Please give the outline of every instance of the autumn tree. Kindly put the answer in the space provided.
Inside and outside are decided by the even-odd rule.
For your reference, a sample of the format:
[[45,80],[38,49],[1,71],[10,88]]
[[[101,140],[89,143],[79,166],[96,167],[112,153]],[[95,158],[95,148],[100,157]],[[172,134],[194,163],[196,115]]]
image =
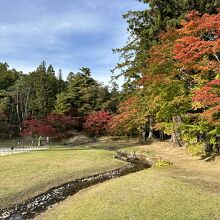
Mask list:
[[127,43],[124,47],[114,50],[114,51],[119,53],[123,59],[121,59],[121,62],[117,65],[116,69],[120,69],[121,71],[120,75],[124,76],[126,80],[124,86],[128,93],[132,92],[137,88],[136,81],[141,78],[142,69],[147,67],[146,61],[149,56],[149,53],[152,46],[160,42],[159,34],[163,31],[166,31],[171,28],[176,28],[180,27],[180,20],[191,10],[196,10],[203,14],[205,13],[214,14],[218,13],[217,12],[216,8],[220,7],[220,4],[218,0],[180,0],[174,1],[152,0],[138,0],[143,3],[143,10],[139,11],[129,11],[124,17],[128,24],[129,37]]
[[75,125],[75,119],[68,116],[51,113],[51,114],[48,115],[41,118],[34,118],[28,119],[23,121],[23,125],[21,133],[22,136],[33,136],[31,137],[40,136],[53,136],[58,135],[63,132]]
[[[122,131],[126,131],[125,127],[134,124],[138,121],[148,126],[141,127],[149,132],[152,130],[160,130],[172,136],[172,141],[179,143],[185,135],[188,128],[188,133],[190,138],[192,137],[189,131],[195,136],[193,138],[207,130],[207,123],[201,123],[201,117],[199,117],[197,112],[194,114],[192,98],[195,89],[203,86],[208,82],[209,92],[218,97],[217,91],[218,91],[217,85],[213,85],[215,89],[210,89],[211,81],[219,77],[219,42],[219,14],[207,15],[209,14],[201,15],[193,10],[187,15],[186,19],[181,22],[182,27],[177,29],[172,28],[162,33],[158,36],[159,42],[151,47],[148,52],[148,57],[145,62],[146,67],[141,69],[140,79],[136,83],[136,89],[132,95],[134,102],[129,107],[125,106],[124,112],[115,117],[115,127],[121,128]],[[135,106],[136,111],[134,117],[123,117],[129,114],[131,106]],[[201,107],[210,109],[214,105],[205,106],[200,102]],[[204,115],[210,115],[211,109],[208,113],[204,112]],[[214,107],[216,112],[219,107]],[[198,96],[194,99],[199,101]],[[132,123],[128,120],[132,118]],[[215,120],[217,116],[215,111]]]
[[[186,20],[181,21],[182,27],[178,30],[179,36],[174,46],[175,59],[180,62],[176,65],[181,70],[183,78],[190,78],[190,81],[193,98],[193,103],[195,111],[193,122],[194,125],[200,133],[205,133],[206,137],[212,128],[212,126],[218,127],[218,116],[219,112],[218,105],[219,89],[218,82],[219,84],[220,62],[220,13],[216,14],[201,14],[196,11],[192,11],[187,15]],[[201,124],[201,120],[205,121]],[[206,123],[209,123],[209,128]]]
[[195,84],[198,85],[202,84],[218,77],[219,77],[220,67],[220,13],[211,15],[209,14],[200,15],[197,11],[191,11],[187,16],[187,20],[184,20],[181,22],[182,26],[178,31],[180,35],[175,44],[174,48],[175,57],[179,62],[179,67],[185,75],[190,74],[194,80]]
[[98,111],[96,112],[92,112],[88,115],[85,123],[84,124],[84,128],[92,135],[97,135],[95,136],[102,135],[106,135],[107,133],[108,126],[112,118],[112,114],[111,116],[110,112],[102,111]]
[[119,106],[117,114],[113,116],[113,117],[110,123],[109,124],[109,130],[112,135],[132,135],[130,136],[136,135],[139,133],[139,129],[142,125],[142,123],[140,123],[137,116],[138,110],[136,105],[137,97],[131,97],[126,100],[122,101]]
[[54,136],[56,133],[56,129],[54,128],[45,121],[44,120],[34,119],[31,119],[23,121],[23,128],[21,132],[21,135],[24,137],[29,137],[27,136],[35,137],[44,136],[42,137],[49,136]]
[[204,118],[209,123],[212,125],[219,127],[220,125],[220,80],[218,79],[208,82],[206,85],[195,91],[195,94],[193,98],[195,108],[203,108],[204,110],[201,115],[201,118]]

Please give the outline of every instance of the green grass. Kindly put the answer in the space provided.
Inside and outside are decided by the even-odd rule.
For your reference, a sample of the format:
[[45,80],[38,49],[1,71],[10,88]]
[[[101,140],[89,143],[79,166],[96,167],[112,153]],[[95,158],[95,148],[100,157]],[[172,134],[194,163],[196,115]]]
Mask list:
[[5,148],[13,146],[16,142],[15,140],[4,139],[2,140],[1,138],[0,143],[0,148],[3,147],[7,147]]
[[121,150],[119,149],[124,150],[122,149],[127,150],[133,151],[132,150],[138,149],[138,143],[134,142],[132,143],[131,141],[130,143],[127,141],[118,142],[114,141],[110,141],[106,142],[96,142],[92,144],[89,145],[89,147],[96,149],[102,149],[109,150],[110,148],[114,148],[116,150]]
[[137,220],[207,220],[219,219],[220,209],[220,198],[219,194],[212,194],[196,186],[171,177],[162,169],[154,168],[132,174],[97,185],[82,191],[57,205],[38,218],[44,220],[88,220],[118,220],[122,219]]
[[71,180],[91,175],[118,168],[124,165],[125,163],[111,158],[115,152],[110,152],[105,150],[101,150],[82,148],[75,148],[71,149],[67,148],[54,148],[47,151],[39,151],[21,154],[0,157],[0,209],[10,206],[14,204],[20,203],[45,191],[52,187],[62,184]]

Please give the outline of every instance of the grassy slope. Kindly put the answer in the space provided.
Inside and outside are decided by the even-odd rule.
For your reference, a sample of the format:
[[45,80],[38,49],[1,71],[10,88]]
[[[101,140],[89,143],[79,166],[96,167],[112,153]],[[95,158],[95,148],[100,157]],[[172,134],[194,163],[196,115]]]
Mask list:
[[103,220],[107,219],[112,220],[126,219],[135,220],[161,220],[180,220],[180,219],[184,220],[188,219],[192,220],[205,219],[210,220],[219,219],[220,209],[220,198],[219,194],[212,194],[193,185],[171,177],[166,174],[163,170],[155,168],[132,174],[94,186],[80,192],[74,196],[57,205],[38,218],[44,220],[77,220],[81,219],[86,220]]
[[54,186],[56,186],[66,182],[72,180],[90,175],[99,173],[117,168],[122,166],[126,163],[112,159],[113,152],[103,150],[87,149],[82,150],[58,148],[55,148],[48,151],[43,151],[33,152],[2,157],[0,157],[0,209],[7,207],[13,204],[22,202],[33,196],[45,191]]

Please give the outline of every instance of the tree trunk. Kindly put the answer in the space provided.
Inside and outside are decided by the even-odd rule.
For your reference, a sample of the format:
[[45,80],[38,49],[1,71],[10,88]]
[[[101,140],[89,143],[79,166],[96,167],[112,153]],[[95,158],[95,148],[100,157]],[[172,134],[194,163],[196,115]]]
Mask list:
[[173,116],[173,119],[174,129],[172,133],[170,142],[171,142],[178,146],[179,147],[183,146],[182,145],[180,142],[180,140],[178,138],[179,135],[178,130],[179,127],[182,122],[180,116]]
[[26,120],[28,118],[28,114],[29,108],[28,110],[29,104],[29,98],[30,94],[30,90],[29,88],[26,96],[26,100],[24,104],[24,108],[25,108],[24,112],[24,116],[23,120]]
[[153,128],[154,118],[151,116],[149,116],[149,132],[148,139],[154,139],[155,138],[153,132]]
[[160,141],[164,141],[164,132],[160,130],[159,133],[159,137]]
[[19,98],[18,89],[16,92],[16,106],[17,118],[19,127],[21,128],[21,121],[19,107]]
[[142,139],[144,143],[146,140],[146,131],[144,129],[142,133]]

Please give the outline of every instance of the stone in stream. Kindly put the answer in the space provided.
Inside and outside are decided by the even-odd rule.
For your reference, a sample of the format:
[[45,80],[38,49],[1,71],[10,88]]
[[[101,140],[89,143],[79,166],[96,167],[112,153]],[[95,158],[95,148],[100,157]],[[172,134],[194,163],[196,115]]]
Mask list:
[[127,166],[114,170],[99,174],[79,179],[69,182],[60,186],[56,188],[52,188],[43,194],[29,200],[23,204],[17,205],[5,210],[0,210],[0,219],[18,220],[31,219],[45,211],[54,204],[63,200],[66,198],[75,194],[79,191],[83,189],[87,188],[93,185],[104,182],[104,181],[122,176],[142,170],[147,168],[150,166],[138,166],[134,164],[128,164]]
[[148,157],[145,155],[141,153],[129,153],[125,151],[118,150],[116,155],[113,157],[124,161],[130,162],[135,164],[140,165],[151,167],[159,160],[161,160],[161,157],[156,156],[154,157]]

